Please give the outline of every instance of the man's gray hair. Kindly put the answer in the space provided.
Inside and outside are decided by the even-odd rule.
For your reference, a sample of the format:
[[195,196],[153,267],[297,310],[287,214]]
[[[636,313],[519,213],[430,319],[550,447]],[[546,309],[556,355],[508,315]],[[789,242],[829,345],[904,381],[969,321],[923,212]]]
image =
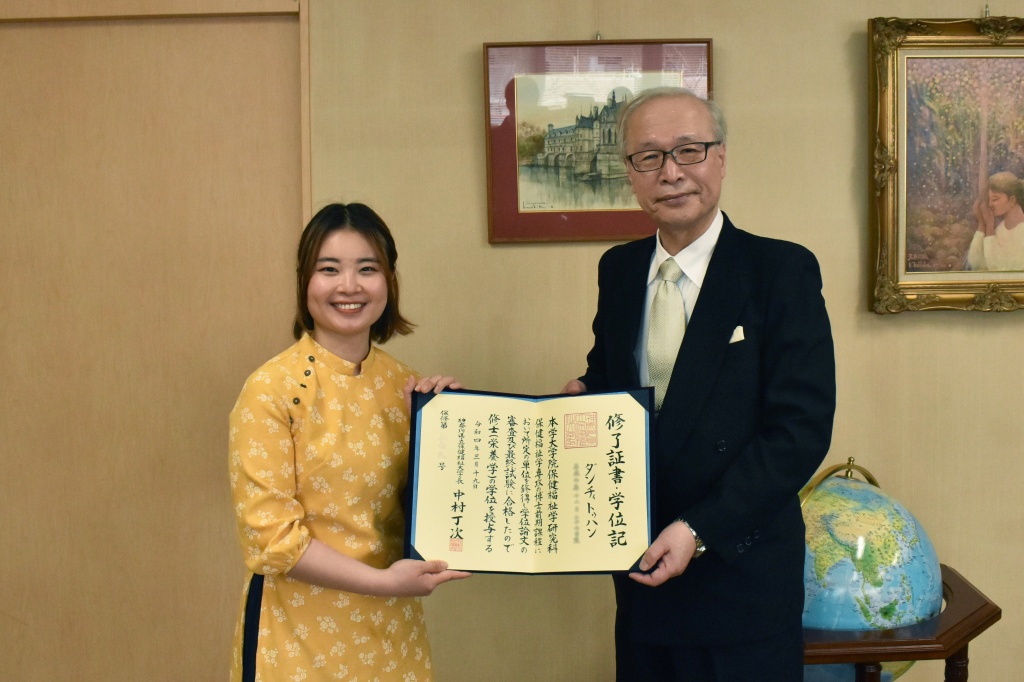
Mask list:
[[724,113],[719,105],[712,100],[703,98],[687,88],[665,86],[643,90],[632,100],[628,102],[622,110],[618,122],[618,147],[621,158],[625,161],[627,155],[626,146],[626,132],[629,120],[636,111],[646,103],[657,99],[677,97],[685,97],[694,99],[703,104],[714,121],[714,128],[713,132],[714,140],[726,143],[727,126]]

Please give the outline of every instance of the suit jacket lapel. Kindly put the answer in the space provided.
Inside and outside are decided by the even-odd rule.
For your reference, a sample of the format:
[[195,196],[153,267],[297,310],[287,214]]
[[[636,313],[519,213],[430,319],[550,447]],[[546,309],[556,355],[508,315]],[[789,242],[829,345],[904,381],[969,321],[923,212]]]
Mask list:
[[661,442],[679,442],[689,434],[720,369],[732,333],[739,321],[742,310],[747,301],[747,274],[741,264],[742,247],[738,231],[726,217],[723,227],[708,267],[696,306],[691,314],[658,421],[657,434]]
[[640,386],[639,371],[636,361],[635,354],[644,312],[647,290],[647,280],[652,256],[655,246],[654,237],[649,237],[629,244],[630,251],[627,258],[623,260],[621,273],[620,286],[615,289],[618,298],[615,310],[619,318],[613,322],[619,331],[614,337],[616,346],[612,351],[612,356],[622,358],[622,362],[613,365],[628,369],[628,375],[619,377],[621,385]]

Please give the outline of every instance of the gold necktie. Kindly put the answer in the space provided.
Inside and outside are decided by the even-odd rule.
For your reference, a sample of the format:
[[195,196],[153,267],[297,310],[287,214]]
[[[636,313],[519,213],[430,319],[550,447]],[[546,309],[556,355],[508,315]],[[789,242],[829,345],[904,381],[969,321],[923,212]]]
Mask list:
[[649,374],[655,389],[655,408],[660,411],[686,326],[685,307],[682,295],[677,282],[684,274],[673,258],[669,258],[659,268],[660,281],[652,302],[649,324],[647,352]]

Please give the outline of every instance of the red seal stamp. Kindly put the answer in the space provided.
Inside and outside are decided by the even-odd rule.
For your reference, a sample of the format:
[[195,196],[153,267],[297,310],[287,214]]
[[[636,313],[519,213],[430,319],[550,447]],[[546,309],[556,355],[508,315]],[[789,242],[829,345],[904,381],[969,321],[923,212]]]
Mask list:
[[565,415],[564,430],[564,445],[565,449],[580,448],[592,448],[598,446],[598,424],[596,411],[585,413],[570,413]]
[[453,538],[449,540],[449,551],[454,552],[459,552],[463,551],[463,538]]

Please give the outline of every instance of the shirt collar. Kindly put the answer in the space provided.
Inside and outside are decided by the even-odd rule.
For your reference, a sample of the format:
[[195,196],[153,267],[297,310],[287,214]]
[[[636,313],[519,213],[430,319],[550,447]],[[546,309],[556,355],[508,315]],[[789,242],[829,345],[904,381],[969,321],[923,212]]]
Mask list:
[[[724,221],[722,212],[719,210],[708,229],[697,239],[674,256],[674,258],[687,278],[700,288],[703,282],[714,249],[719,237]],[[647,283],[649,285],[657,279],[661,264],[669,258],[673,258],[662,245],[659,231],[656,235],[656,247],[649,272]]]

